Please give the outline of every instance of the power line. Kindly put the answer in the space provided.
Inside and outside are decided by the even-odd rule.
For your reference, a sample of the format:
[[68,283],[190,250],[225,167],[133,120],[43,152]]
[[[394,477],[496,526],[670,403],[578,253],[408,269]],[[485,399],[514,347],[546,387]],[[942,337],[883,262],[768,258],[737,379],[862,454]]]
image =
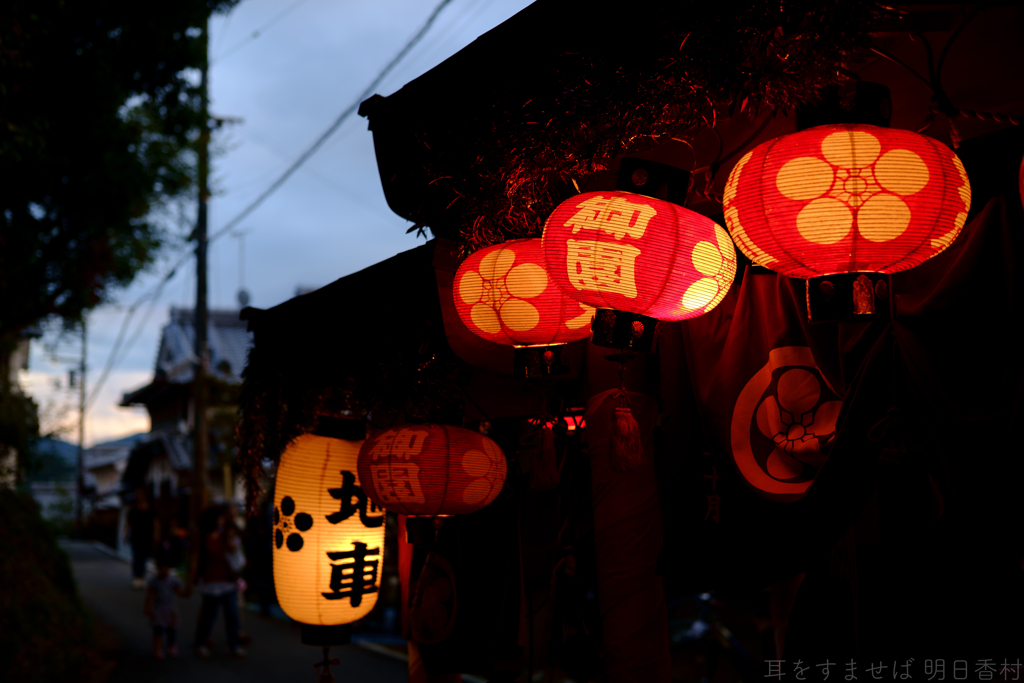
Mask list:
[[214,53],[219,53],[226,36],[234,14],[234,12],[229,12],[226,16],[214,48]]
[[141,325],[125,347],[123,353],[118,355],[123,341],[132,319],[139,307],[147,301],[151,301],[150,308],[144,317],[143,324],[147,321],[166,284],[173,278],[177,271],[190,257],[191,253],[186,251],[179,258],[171,269],[164,275],[153,289],[140,296],[127,310],[117,337],[100,376],[86,402],[86,411],[92,406],[110,373],[125,357],[139,335],[141,330]]
[[214,64],[219,63],[235,52],[249,43],[259,38],[262,34],[296,8],[307,0],[297,0],[290,5],[243,39],[239,41],[229,48],[223,53],[212,60]]
[[449,4],[452,0],[441,0],[420,29],[406,44],[396,56],[384,68],[370,84],[335,120],[285,171],[282,175],[244,209],[209,238],[211,242],[229,231],[246,218],[289,179],[303,164],[310,159],[350,115],[356,112],[360,104],[373,93],[376,88],[391,71],[423,37],[431,27],[443,8]]
[[[441,0],[418,31],[360,94],[310,146],[262,193],[230,221],[209,237],[208,243],[228,233],[247,217],[278,189],[301,167],[312,157],[349,116],[357,110],[362,101],[368,98],[393,69],[425,35],[434,23],[440,13],[452,0]],[[86,410],[92,405],[113,368],[124,358],[141,332],[141,324],[119,357],[118,353],[131,320],[140,306],[147,301],[151,301],[150,308],[144,318],[143,325],[147,320],[164,287],[177,271],[193,253],[186,250],[153,289],[139,297],[127,310],[120,330],[102,373],[86,403]],[[305,0],[299,0],[271,20],[271,24]],[[229,54],[238,46],[228,49]]]
[[[430,39],[423,42],[414,64],[431,66],[441,60],[441,58],[451,53],[448,36],[465,28],[482,15],[495,0],[484,0],[474,4],[473,0],[468,0],[470,4],[451,16],[451,20],[441,27],[431,35]],[[410,69],[416,68],[408,63],[402,68],[397,70],[397,74],[410,73]]]

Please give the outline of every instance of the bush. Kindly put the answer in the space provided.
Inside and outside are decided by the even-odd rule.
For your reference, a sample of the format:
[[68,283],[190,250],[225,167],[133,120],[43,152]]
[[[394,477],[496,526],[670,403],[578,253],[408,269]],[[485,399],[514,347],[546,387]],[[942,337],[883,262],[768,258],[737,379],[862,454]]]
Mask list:
[[0,679],[7,682],[69,680],[88,681],[99,668],[100,656],[95,645],[91,617],[79,599],[68,556],[57,544],[55,536],[40,514],[38,506],[29,495],[0,488],[0,571]]

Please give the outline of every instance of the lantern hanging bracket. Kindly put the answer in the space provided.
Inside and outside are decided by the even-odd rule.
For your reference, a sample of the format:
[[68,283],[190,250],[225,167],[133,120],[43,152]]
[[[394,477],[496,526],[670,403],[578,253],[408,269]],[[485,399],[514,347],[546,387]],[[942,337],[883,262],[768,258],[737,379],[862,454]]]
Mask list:
[[314,664],[313,667],[320,670],[318,674],[318,683],[334,683],[335,679],[334,675],[330,671],[330,666],[339,666],[341,661],[337,658],[330,658],[329,654],[330,650],[330,646],[323,646],[322,650],[324,659],[320,662]]
[[619,389],[617,396],[620,401],[620,408],[629,408],[629,400],[625,385],[624,371],[627,363],[636,357],[637,353],[623,349],[619,354],[612,354],[604,357],[605,359],[616,363],[618,367]]
[[439,533],[444,524],[443,516],[437,515],[408,515],[406,521],[406,542],[429,551],[435,547],[438,540]]
[[692,186],[693,173],[671,165],[636,157],[623,157],[620,162],[615,190],[628,192],[665,200],[685,207],[687,196]]
[[571,371],[570,357],[567,344],[514,347],[513,362],[514,376],[524,379],[534,379],[567,374]]
[[816,277],[806,280],[806,299],[808,320],[812,323],[866,321],[877,317],[887,318],[891,317],[891,280],[886,273],[855,272]]
[[620,383],[620,388],[623,388],[624,374],[624,368],[627,363],[635,358],[638,354],[635,352],[623,349],[620,353],[607,355],[605,359],[618,364],[618,371]]
[[620,349],[622,354],[640,352],[650,353],[654,350],[659,320],[655,318],[634,313],[612,309],[598,309],[592,322],[592,334],[591,343],[608,348]]
[[610,355],[605,358],[618,363],[619,389],[615,396],[619,402],[611,428],[611,435],[609,441],[609,455],[612,468],[619,472],[633,471],[647,462],[639,426],[631,411],[629,394],[626,390],[624,372],[626,364],[638,354],[624,350],[619,354]]

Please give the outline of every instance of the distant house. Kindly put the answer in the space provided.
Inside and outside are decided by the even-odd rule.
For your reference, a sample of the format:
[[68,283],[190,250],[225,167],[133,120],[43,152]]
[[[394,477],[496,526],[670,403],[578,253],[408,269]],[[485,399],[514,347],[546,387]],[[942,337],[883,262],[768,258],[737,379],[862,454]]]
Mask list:
[[95,445],[85,450],[84,455],[86,473],[84,482],[86,490],[93,493],[92,504],[94,509],[120,506],[120,500],[116,495],[121,486],[121,479],[126,467],[131,451],[134,447],[148,438],[148,434],[140,433]]
[[135,446],[149,438],[149,434],[140,433],[95,445],[84,452],[85,475],[84,480],[89,526],[95,537],[122,551],[127,509],[122,507],[122,476],[127,467],[131,452]]
[[[194,447],[191,435],[194,423],[193,387],[195,356],[193,351],[195,342],[194,313],[192,309],[171,308],[169,322],[162,331],[153,378],[147,385],[125,394],[121,406],[145,406],[151,418],[151,433],[133,446],[121,479],[121,497],[124,502],[133,501],[137,488],[146,488],[154,501],[164,529],[170,531],[175,526],[184,528],[188,512],[187,502],[192,480]],[[211,400],[207,415],[211,438],[207,475],[209,502],[242,501],[244,496],[230,469],[234,460],[233,431],[236,408],[233,398],[241,381],[241,374],[251,342],[251,336],[236,310],[210,310],[208,332],[210,358]]]
[[59,525],[69,525],[73,522],[77,497],[77,468],[78,446],[57,439],[44,437],[36,441],[34,450],[33,465],[29,470],[27,478],[31,494],[38,504],[43,517]]
[[[118,545],[118,530],[124,531],[120,512],[121,504],[121,480],[132,448],[150,435],[138,434],[96,445],[83,451],[85,465],[83,511],[88,534],[114,547]],[[74,520],[78,495],[78,446],[58,439],[43,437],[35,443],[33,463],[28,475],[29,490],[39,506],[43,517],[58,525],[69,529]]]

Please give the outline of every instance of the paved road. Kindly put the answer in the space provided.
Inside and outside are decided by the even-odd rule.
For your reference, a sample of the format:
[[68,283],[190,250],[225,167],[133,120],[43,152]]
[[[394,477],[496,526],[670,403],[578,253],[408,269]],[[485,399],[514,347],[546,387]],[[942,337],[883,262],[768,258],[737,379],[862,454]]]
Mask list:
[[[245,628],[253,637],[248,658],[240,661],[228,658],[223,629],[223,616],[219,615],[214,627],[215,648],[210,659],[198,660],[193,657],[191,647],[200,599],[198,595],[179,601],[183,627],[181,631],[181,658],[156,661],[152,656],[151,633],[147,619],[141,613],[144,592],[130,589],[130,567],[86,542],[67,542],[62,545],[69,554],[82,599],[97,618],[115,632],[118,643],[118,665],[108,683],[160,682],[165,683],[251,683],[259,681],[314,681],[313,663],[320,660],[321,649],[301,644],[298,626],[245,611],[243,618]],[[406,663],[354,646],[331,649],[331,655],[341,660],[341,666],[333,669],[338,683],[407,683]]]

